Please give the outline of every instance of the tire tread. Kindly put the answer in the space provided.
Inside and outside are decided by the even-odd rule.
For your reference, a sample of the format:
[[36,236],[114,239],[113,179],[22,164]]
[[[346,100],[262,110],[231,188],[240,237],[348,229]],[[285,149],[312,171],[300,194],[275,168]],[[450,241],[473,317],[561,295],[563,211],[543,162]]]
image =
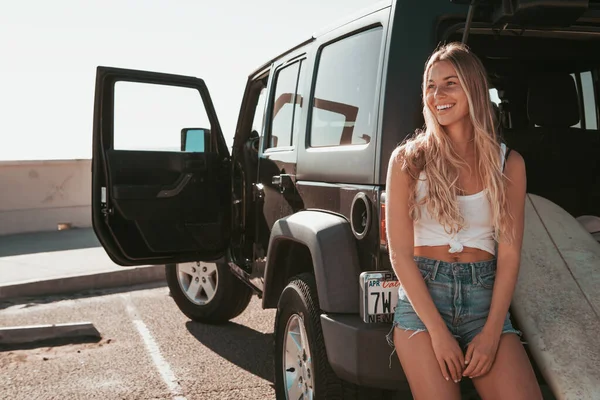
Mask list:
[[[321,313],[314,274],[308,273],[303,273],[293,277],[288,284],[300,293],[308,312],[308,317],[312,325],[316,343],[311,343],[311,349],[312,357],[317,360],[319,368],[315,375],[315,382],[319,378],[319,384],[325,387],[324,392],[318,393],[315,398],[322,400],[383,400],[392,398],[392,392],[371,388],[362,387],[342,380],[335,374],[328,361],[320,319]],[[283,307],[287,306],[289,299],[282,294],[278,307],[275,322],[275,334],[277,335],[281,328],[279,324],[285,323],[280,317]],[[275,360],[275,373],[278,374],[276,381],[283,379],[279,375],[283,371],[279,371]],[[279,340],[275,339],[275,358],[280,357],[277,348]],[[279,394],[278,398],[286,399]]]

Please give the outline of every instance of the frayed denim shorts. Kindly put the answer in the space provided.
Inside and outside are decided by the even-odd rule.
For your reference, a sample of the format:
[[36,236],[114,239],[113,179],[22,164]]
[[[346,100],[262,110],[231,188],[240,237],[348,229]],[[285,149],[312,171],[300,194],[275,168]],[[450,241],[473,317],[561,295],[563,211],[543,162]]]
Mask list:
[[[427,285],[433,301],[450,331],[454,335],[464,352],[476,335],[481,332],[486,322],[490,309],[492,297],[492,291],[496,275],[496,259],[471,263],[453,263],[416,256],[414,259]],[[395,327],[417,333],[427,331],[426,327],[415,312],[402,286],[400,285],[398,303],[394,311],[393,327],[387,336],[388,343],[394,348],[393,333]],[[502,333],[514,333],[521,337],[521,332],[513,328],[510,318],[510,313],[507,313],[504,323]]]

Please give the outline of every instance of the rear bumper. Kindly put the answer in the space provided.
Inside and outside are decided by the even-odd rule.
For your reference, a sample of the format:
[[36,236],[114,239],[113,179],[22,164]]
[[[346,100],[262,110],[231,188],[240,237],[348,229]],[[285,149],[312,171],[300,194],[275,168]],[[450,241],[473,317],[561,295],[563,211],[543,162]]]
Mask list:
[[393,325],[384,323],[370,324],[364,323],[358,315],[336,314],[321,314],[321,322],[328,359],[335,373],[342,379],[355,384],[376,388],[395,390],[399,389],[406,390],[409,386],[396,354],[387,342],[386,337]]

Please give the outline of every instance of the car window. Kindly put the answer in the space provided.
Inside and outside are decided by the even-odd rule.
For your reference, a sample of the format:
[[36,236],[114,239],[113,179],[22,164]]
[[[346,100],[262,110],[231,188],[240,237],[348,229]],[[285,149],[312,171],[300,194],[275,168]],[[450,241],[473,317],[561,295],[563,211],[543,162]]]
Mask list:
[[359,33],[325,46],[319,57],[314,95],[311,104],[310,137],[310,146],[314,147],[367,144],[376,130],[376,106],[377,80],[380,69],[382,28],[380,27]]
[[574,80],[575,79],[579,78],[581,85],[581,94],[578,86],[577,91],[580,96],[581,105],[584,109],[580,111],[582,120],[571,127],[575,128],[582,128],[584,121],[586,130],[596,130],[598,129],[596,113],[596,104],[594,92],[594,84],[591,70],[586,72],[576,73],[570,73]]
[[292,132],[292,136],[295,137],[299,134],[300,130],[300,124],[302,112],[302,108],[304,104],[304,89],[305,87],[304,82],[305,72],[304,61],[300,61],[299,66],[299,75],[294,104],[294,112]]
[[159,151],[170,151],[177,152],[181,151],[182,129],[187,128],[211,129],[210,123],[200,94],[197,89],[164,85],[122,81],[115,83],[114,104],[114,138],[113,149],[118,150]]
[[252,124],[252,130],[257,132],[260,137],[264,134],[263,130],[264,124],[265,104],[266,102],[267,92],[266,87],[263,87],[260,92],[255,111]]
[[502,102],[501,101],[499,97],[498,92],[496,88],[490,88],[489,91],[490,99],[494,104],[498,105]]
[[591,130],[598,130],[597,119],[597,104],[595,100],[593,79],[590,71],[580,73],[581,77],[581,81],[583,100],[584,114],[586,129]]
[[276,75],[273,103],[271,108],[272,112],[270,127],[270,134],[267,148],[273,148],[288,147],[292,146],[293,140],[293,124],[296,108],[296,94],[298,83],[298,78],[300,67],[300,63],[296,62],[278,71]]

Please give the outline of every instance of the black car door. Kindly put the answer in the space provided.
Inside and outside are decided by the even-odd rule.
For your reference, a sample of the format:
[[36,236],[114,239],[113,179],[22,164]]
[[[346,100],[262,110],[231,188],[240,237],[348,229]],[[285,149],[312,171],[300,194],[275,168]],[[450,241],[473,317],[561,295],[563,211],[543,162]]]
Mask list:
[[115,263],[125,266],[216,260],[227,252],[231,225],[230,156],[207,88],[203,80],[192,77],[104,67],[97,67],[93,130],[92,190],[92,219],[94,230],[106,252]]
[[270,99],[267,106],[265,134],[258,160],[259,164],[257,211],[258,225],[267,229],[259,229],[258,240],[261,250],[256,256],[260,258],[265,256],[272,226],[278,220],[303,208],[303,203],[295,187],[297,150],[301,136],[302,124],[304,81],[306,62],[305,56],[301,54],[275,67],[274,77],[270,85],[271,89]]

